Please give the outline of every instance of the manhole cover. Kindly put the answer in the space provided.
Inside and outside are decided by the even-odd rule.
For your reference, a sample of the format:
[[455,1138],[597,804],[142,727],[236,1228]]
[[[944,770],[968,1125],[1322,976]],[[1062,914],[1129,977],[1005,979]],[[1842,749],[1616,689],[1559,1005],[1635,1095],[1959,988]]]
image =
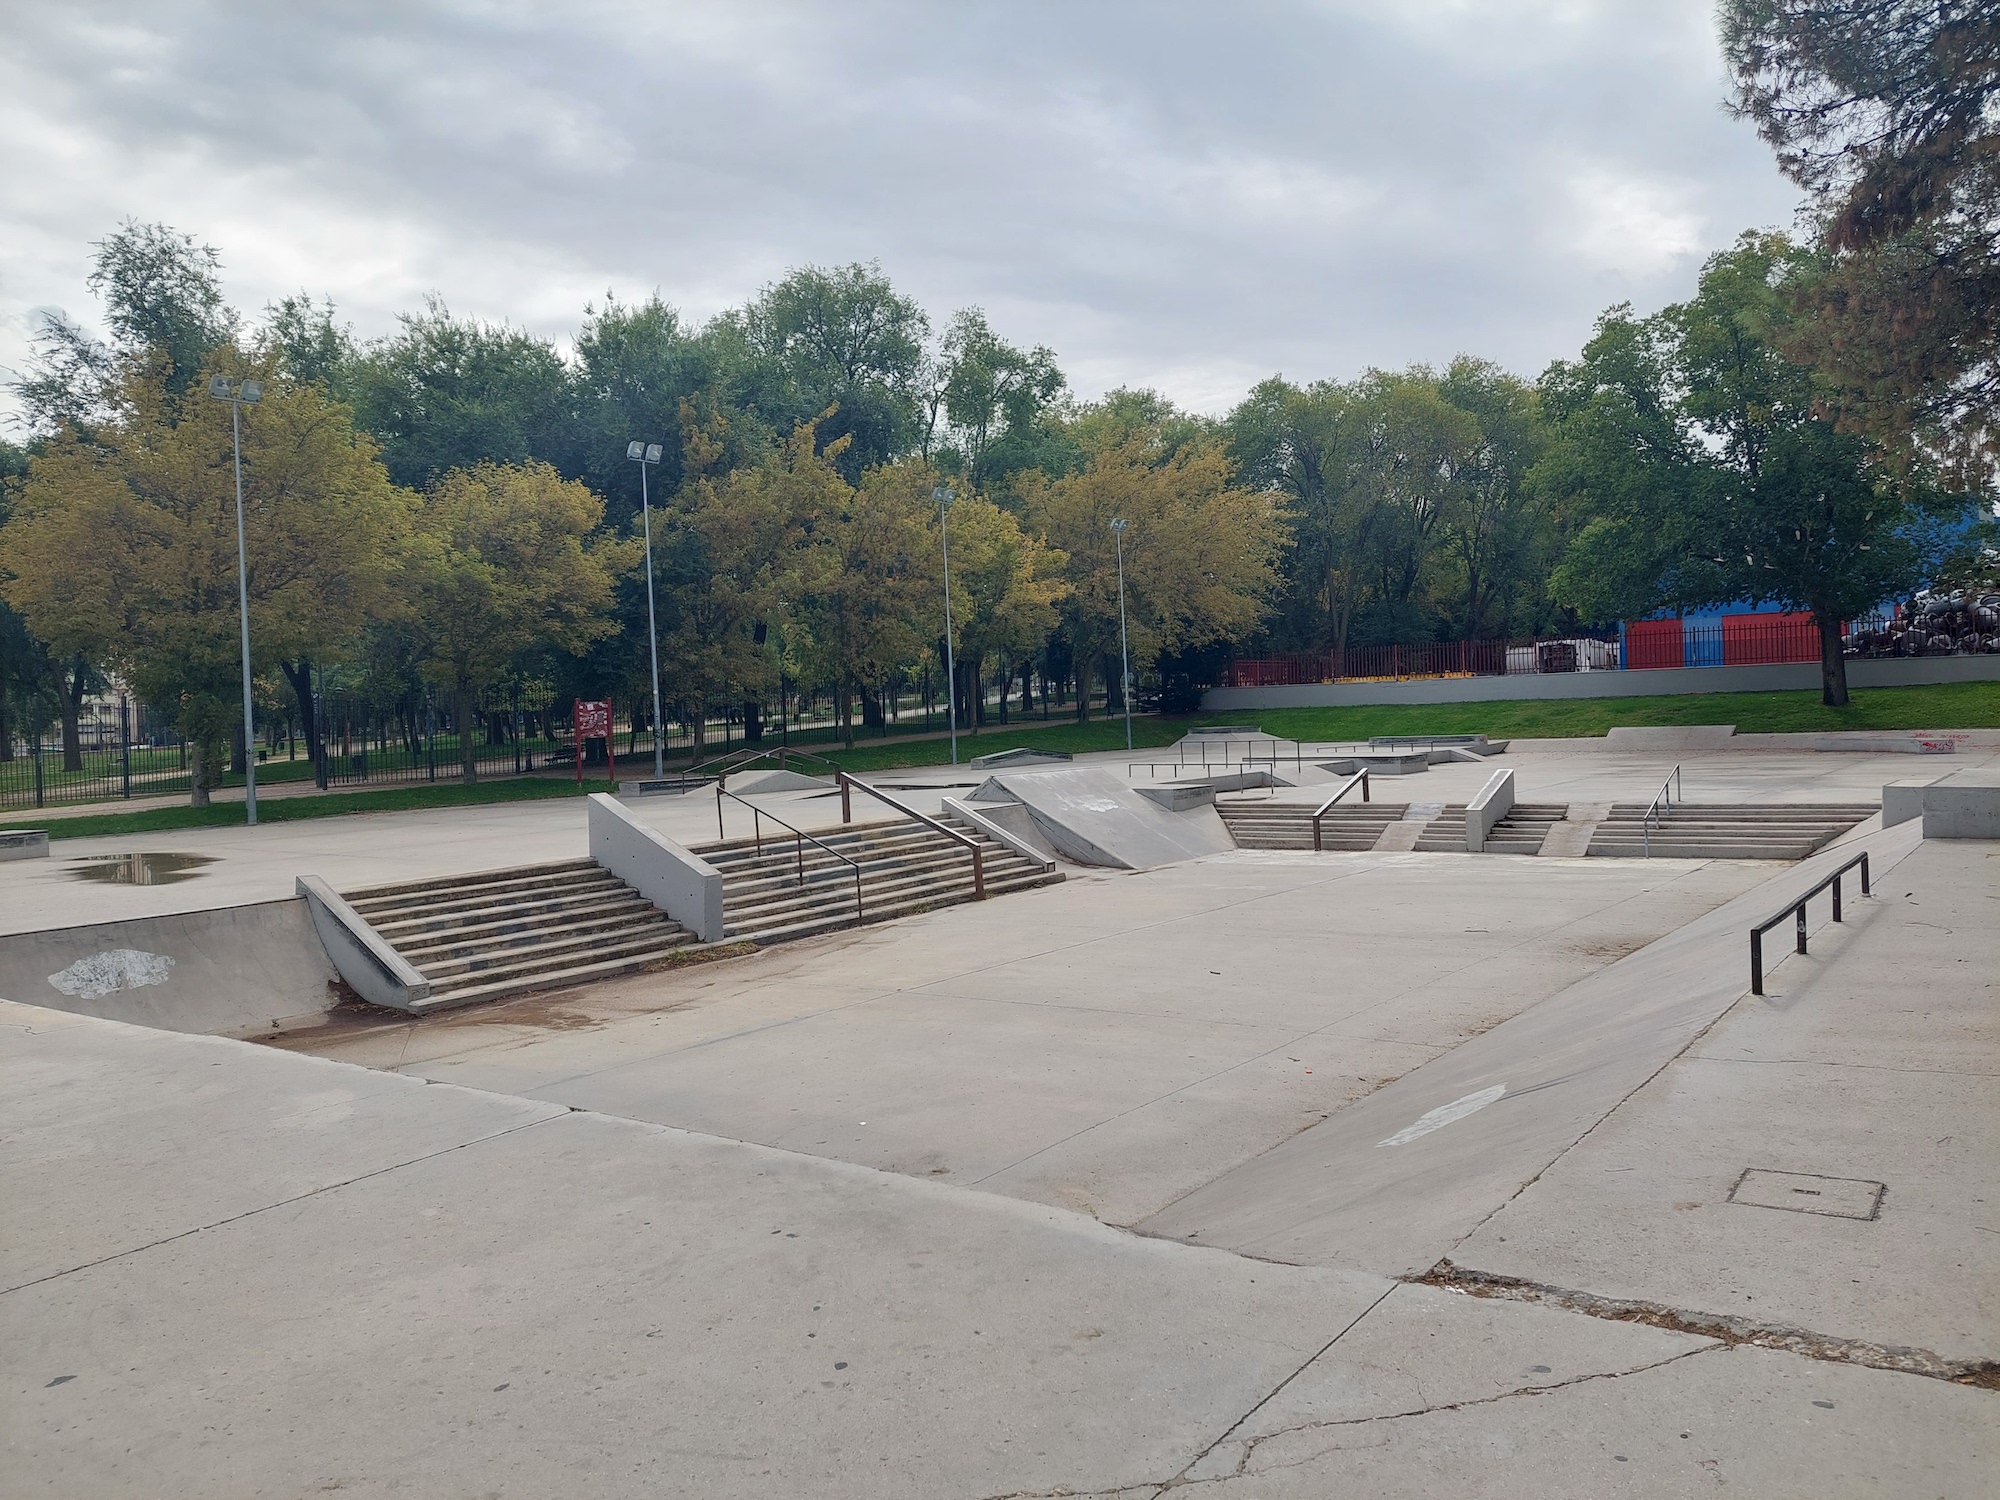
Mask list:
[[1728,1200],[1739,1204],[1868,1221],[1876,1219],[1886,1188],[1882,1182],[1747,1168],[1731,1189]]

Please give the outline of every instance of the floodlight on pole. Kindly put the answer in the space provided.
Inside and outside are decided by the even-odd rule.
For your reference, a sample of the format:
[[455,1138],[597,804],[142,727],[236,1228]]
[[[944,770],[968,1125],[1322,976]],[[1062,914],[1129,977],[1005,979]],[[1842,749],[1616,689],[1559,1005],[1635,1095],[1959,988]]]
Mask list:
[[1122,538],[1129,525],[1127,519],[1113,519],[1110,524],[1117,550],[1121,647],[1122,695],[1128,751],[1132,749],[1132,682],[1129,664],[1129,652],[1122,553]]
[[233,385],[227,377],[215,376],[209,381],[208,394],[231,405],[238,552],[241,667],[246,784],[246,822],[253,827],[257,821],[253,701],[247,587],[247,549],[245,535],[240,430],[240,407],[261,401],[263,382],[248,378]]
[[652,719],[655,780],[664,778],[660,683],[654,591],[654,579],[650,521],[648,469],[661,461],[664,447],[634,439],[628,444],[627,459],[639,463],[641,470],[648,609],[648,630],[652,685]]
[[950,761],[955,766],[958,762],[956,707],[956,687],[949,571],[948,528],[948,512],[956,497],[949,485],[939,485],[933,489],[933,498],[940,508],[941,545],[943,554],[944,594],[946,631],[945,635],[950,743]]

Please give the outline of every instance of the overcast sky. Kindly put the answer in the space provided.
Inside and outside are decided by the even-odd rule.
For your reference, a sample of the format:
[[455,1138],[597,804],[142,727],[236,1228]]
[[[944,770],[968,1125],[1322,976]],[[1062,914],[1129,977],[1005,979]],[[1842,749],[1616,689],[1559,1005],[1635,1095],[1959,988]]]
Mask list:
[[1709,0],[1063,0],[790,0],[324,3],[0,1],[0,364],[18,369],[40,310],[60,308],[90,325],[89,244],[128,216],[171,223],[220,249],[230,301],[250,314],[292,289],[330,294],[360,337],[379,336],[432,289],[456,309],[566,339],[592,298],[659,293],[697,320],[744,299],[794,265],[874,260],[940,324],[956,306],[980,304],[1005,337],[1052,346],[1079,393],[1148,384],[1195,408],[1220,412],[1274,370],[1303,381],[1478,352],[1528,375],[1577,348],[1603,307],[1627,299],[1645,311],[1688,294],[1701,259],[1748,226],[1789,226],[1796,197],[1749,126],[1728,120]]

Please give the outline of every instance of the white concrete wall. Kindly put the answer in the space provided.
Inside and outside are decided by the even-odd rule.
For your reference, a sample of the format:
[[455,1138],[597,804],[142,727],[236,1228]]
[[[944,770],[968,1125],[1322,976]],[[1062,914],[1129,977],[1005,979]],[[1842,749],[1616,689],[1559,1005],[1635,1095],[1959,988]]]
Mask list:
[[1482,853],[1485,840],[1492,829],[1513,807],[1515,798],[1513,769],[1502,769],[1494,772],[1480,792],[1468,805],[1465,823],[1467,852]]
[[703,942],[721,941],[724,931],[722,878],[719,872],[687,848],[636,819],[615,798],[599,792],[587,798],[589,858],[636,890]]
[[2000,777],[1989,771],[1966,771],[1948,776],[1921,790],[1922,830],[1925,838],[2000,840]]
[[[1227,712],[1270,708],[1653,696],[1687,694],[1818,689],[1821,681],[1818,663],[1594,672],[1245,688],[1214,688],[1203,694],[1203,712]],[[1854,688],[1974,681],[2000,681],[2000,655],[1849,661],[1848,682]]]

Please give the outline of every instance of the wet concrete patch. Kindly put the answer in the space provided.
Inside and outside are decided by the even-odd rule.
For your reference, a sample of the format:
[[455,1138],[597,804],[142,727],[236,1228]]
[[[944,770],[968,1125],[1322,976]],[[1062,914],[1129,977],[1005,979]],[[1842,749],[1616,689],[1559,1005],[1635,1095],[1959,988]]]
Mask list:
[[216,857],[193,854],[157,852],[135,852],[112,855],[90,856],[76,862],[67,871],[71,878],[98,883],[138,885],[164,885],[177,883],[198,877],[202,867],[217,862]]

